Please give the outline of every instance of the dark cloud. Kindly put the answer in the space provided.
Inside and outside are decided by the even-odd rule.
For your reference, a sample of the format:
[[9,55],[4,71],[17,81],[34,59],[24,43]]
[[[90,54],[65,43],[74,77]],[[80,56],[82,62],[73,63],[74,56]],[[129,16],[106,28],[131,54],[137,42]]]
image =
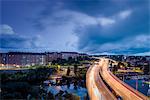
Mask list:
[[[140,6],[143,5],[145,6],[145,3],[147,7],[148,5],[147,0],[131,0],[133,1],[129,0],[57,0],[56,3],[58,3],[54,6],[57,6],[57,4],[62,3],[61,10],[62,8],[64,9],[68,9],[79,12],[84,13],[91,16],[99,16],[101,13],[101,15],[110,16],[115,13],[121,11],[119,10],[124,10],[132,8],[135,8]],[[49,7],[50,9],[50,6]]]
[[[145,0],[141,2],[141,0],[135,0],[131,1],[127,0],[123,1],[115,0],[109,0],[105,1],[99,0],[70,0],[72,1],[68,0],[60,1],[62,0],[57,0],[57,2],[48,3],[45,7],[45,8],[40,14],[39,20],[36,20],[35,26],[36,25],[40,28],[44,29],[45,28],[51,28],[51,26],[61,26],[62,24],[62,27],[66,25],[70,22],[74,24],[74,30],[73,30],[75,34],[78,38],[77,46],[79,51],[94,53],[109,52],[121,53],[125,52],[129,53],[143,52],[141,51],[146,52],[146,47],[137,47],[135,48],[131,46],[130,47],[121,45],[120,48],[115,48],[111,45],[110,49],[106,48],[101,49],[101,46],[111,43],[112,44],[125,43],[121,41],[132,37],[133,41],[135,37],[142,34],[148,35],[149,33],[149,22],[148,24],[149,17],[148,4],[146,0]],[[100,24],[97,23],[99,23],[97,19],[101,17],[108,18],[115,21],[112,23],[114,24],[103,27],[100,22]],[[127,16],[127,18],[123,19],[119,18],[118,14],[129,9],[131,11],[131,15]],[[88,24],[82,23],[83,20],[87,18],[88,16],[89,18],[87,21]],[[95,24],[91,24],[89,19],[95,20]],[[65,10],[70,10],[67,13],[62,11]],[[44,24],[42,19],[47,19],[47,23],[45,20]],[[71,13],[77,13],[75,12],[79,13],[77,15]],[[126,41],[130,44],[131,41]]]
[[[50,51],[52,47],[54,51],[55,50],[76,50],[80,52],[95,53],[109,52],[110,53],[134,53],[147,52],[150,48],[146,45],[149,45],[146,37],[147,35],[149,38],[149,4],[148,0],[106,0],[50,0],[45,0],[37,3],[33,2],[34,3],[27,3],[25,6],[22,1],[22,11],[21,16],[22,15],[20,20],[15,20],[19,15],[20,9],[18,10],[19,6],[17,6],[17,1],[13,4],[16,4],[10,8],[13,10],[10,10],[9,6],[2,6],[9,9],[3,9],[4,14],[3,19],[5,19],[4,25],[7,21],[16,23],[20,22],[18,25],[13,25],[21,31],[26,30],[25,27],[21,26],[22,24],[27,26],[26,29],[31,29],[31,33],[31,37],[24,37],[26,32],[17,32],[20,33],[24,33],[21,35],[14,34],[12,35],[5,35],[0,36],[1,42],[2,43],[1,48],[7,48],[5,49],[15,48],[13,49],[22,48],[27,48],[31,49],[36,48],[40,48],[37,36],[36,38],[37,33],[42,36],[42,40],[40,40],[41,44],[45,45],[45,49],[41,48],[44,51],[47,47]],[[21,22],[21,20],[25,17],[30,17],[30,20],[32,27]],[[39,8],[36,14],[34,12],[37,10],[28,10],[35,5],[37,5],[36,8]],[[11,18],[7,15],[11,14],[16,16]],[[139,41],[140,39],[136,40],[137,37],[147,41]],[[28,16],[33,14],[33,17]],[[37,31],[32,31],[33,28]],[[30,21],[25,21],[28,23]],[[40,7],[37,6],[40,5]]]
[[150,50],[150,48],[145,48],[147,47],[143,48],[136,48],[132,47],[134,48],[125,49],[120,51],[118,50],[114,50],[113,53],[120,54],[136,54],[140,53],[149,52]]
[[32,38],[21,36],[15,34],[11,35],[4,34],[0,35],[0,40],[1,44],[0,47],[2,51],[4,49],[8,51],[11,50],[20,50],[29,49],[38,48],[37,44],[36,46],[37,38],[36,37]]
[[[119,53],[133,53],[146,52],[150,50],[150,49],[148,46],[148,45],[143,47],[142,44],[139,44],[140,46],[135,48],[133,43],[131,47],[130,45],[132,42],[136,37],[136,36],[143,35],[149,36],[149,16],[148,7],[146,3],[145,6],[142,4],[143,5],[135,9],[129,9],[132,11],[131,15],[127,18],[123,20],[115,19],[115,23],[110,26],[106,26],[104,29],[102,26],[98,25],[91,25],[87,27],[77,29],[76,35],[79,37],[78,45],[78,49],[85,52],[96,53],[106,52]],[[100,48],[104,46],[103,45],[111,43],[111,47],[106,48],[108,47]],[[115,46],[116,44],[123,45],[116,49]],[[127,40],[126,42],[122,42],[123,40]],[[139,43],[137,42],[134,43],[137,44]],[[128,39],[128,38],[130,38],[129,42]],[[142,43],[145,44],[146,44],[146,42]],[[124,43],[126,44],[124,47]],[[141,38],[142,40],[142,37]],[[127,46],[128,45],[130,46]],[[109,48],[111,49],[108,49]]]

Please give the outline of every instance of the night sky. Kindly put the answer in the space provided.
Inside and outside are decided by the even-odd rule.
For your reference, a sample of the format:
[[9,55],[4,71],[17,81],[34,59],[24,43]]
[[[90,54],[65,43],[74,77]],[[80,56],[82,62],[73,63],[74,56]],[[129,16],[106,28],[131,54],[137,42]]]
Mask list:
[[34,52],[57,51],[74,51],[87,53],[92,54],[133,54],[150,55],[150,4],[149,0],[1,0],[1,11],[0,18],[1,16],[0,31],[0,51],[4,52],[11,51],[30,51]]

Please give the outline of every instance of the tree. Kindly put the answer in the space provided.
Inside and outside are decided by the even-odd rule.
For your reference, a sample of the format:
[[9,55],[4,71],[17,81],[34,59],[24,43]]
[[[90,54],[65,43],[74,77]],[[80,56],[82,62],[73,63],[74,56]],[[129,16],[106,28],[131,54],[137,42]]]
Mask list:
[[113,66],[112,70],[114,74],[117,70],[118,72],[118,68],[115,64],[114,67]]
[[70,67],[68,67],[67,72],[67,74],[65,75],[69,76],[70,72]]
[[124,63],[120,62],[119,62],[117,66],[119,70],[121,68],[126,69],[126,67]]
[[78,67],[77,65],[74,65],[74,73],[76,76]]
[[143,70],[144,74],[148,75],[150,73],[150,69],[148,68],[150,68],[149,63],[147,66],[146,64],[143,68]]
[[69,57],[68,60],[68,64],[76,63],[75,62],[75,58]]

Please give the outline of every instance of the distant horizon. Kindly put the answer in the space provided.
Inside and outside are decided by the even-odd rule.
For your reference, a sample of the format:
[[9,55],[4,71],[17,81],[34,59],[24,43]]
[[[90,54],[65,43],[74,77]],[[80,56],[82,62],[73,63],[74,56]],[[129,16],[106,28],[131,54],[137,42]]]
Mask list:
[[57,52],[55,53],[69,52],[74,52],[82,54],[93,55],[118,55],[131,56],[150,56],[150,52],[141,53],[133,54],[121,54],[109,53],[105,52],[101,53],[90,54],[85,52],[71,51],[38,51],[40,52],[34,51],[6,51],[4,52],[0,52],[1,53],[8,53],[13,52],[26,53],[50,53]]

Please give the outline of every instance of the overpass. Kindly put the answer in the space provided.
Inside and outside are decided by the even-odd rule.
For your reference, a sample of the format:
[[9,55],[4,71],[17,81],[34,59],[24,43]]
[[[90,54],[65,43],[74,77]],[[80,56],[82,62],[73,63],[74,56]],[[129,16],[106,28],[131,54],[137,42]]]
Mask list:
[[131,87],[130,86],[126,84],[114,75],[113,75],[109,69],[109,63],[110,59],[102,58],[100,58],[99,61],[92,65],[88,70],[86,76],[86,84],[90,98],[92,100],[115,100],[119,98],[125,100],[148,100],[148,98],[144,95]]

